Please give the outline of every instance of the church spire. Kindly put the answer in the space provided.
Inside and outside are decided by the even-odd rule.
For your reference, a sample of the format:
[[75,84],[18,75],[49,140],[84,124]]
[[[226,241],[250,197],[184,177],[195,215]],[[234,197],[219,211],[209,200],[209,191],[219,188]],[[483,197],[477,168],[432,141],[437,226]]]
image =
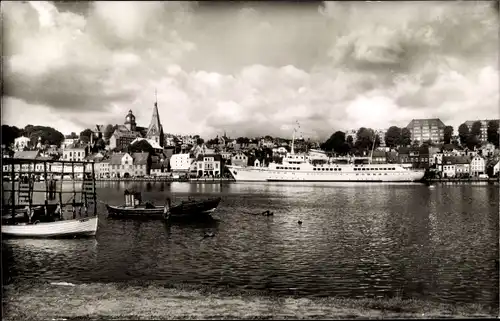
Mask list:
[[153,140],[159,143],[159,145],[163,147],[163,142],[164,138],[162,125],[161,124],[158,110],[157,95],[157,91],[155,88],[155,100],[152,117],[151,122],[148,128],[147,135],[146,133],[146,138],[149,139]]

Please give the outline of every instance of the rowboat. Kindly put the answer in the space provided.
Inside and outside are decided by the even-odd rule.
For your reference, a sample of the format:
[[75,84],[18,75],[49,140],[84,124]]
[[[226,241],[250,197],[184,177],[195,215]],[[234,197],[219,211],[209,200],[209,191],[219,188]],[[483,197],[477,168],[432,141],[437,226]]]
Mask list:
[[116,206],[105,204],[108,212],[108,217],[113,218],[125,218],[129,219],[131,218],[154,219],[164,219],[165,206],[154,206],[151,208],[146,208],[146,206],[124,206],[126,205]]
[[2,225],[1,230],[3,236],[10,237],[44,238],[64,237],[95,236],[98,228],[98,217],[89,217],[87,218],[66,220],[42,223],[35,223],[31,224],[27,223],[21,223],[14,225]]
[[134,219],[167,219],[192,218],[194,219],[206,216],[215,211],[221,201],[221,197],[199,200],[185,200],[176,205],[172,205],[170,198],[167,198],[167,204],[163,206],[154,205],[149,202],[143,204],[140,193],[138,192],[130,192],[126,189],[125,194],[125,205],[117,206],[106,204],[109,218]]

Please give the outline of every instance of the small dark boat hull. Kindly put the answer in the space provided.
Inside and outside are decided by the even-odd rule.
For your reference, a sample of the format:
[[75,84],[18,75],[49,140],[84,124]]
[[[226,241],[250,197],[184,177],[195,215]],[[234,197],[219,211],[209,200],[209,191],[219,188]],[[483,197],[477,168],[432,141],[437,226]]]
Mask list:
[[164,219],[164,206],[156,206],[153,208],[138,207],[134,208],[131,207],[113,206],[106,204],[106,206],[108,213],[108,217],[112,218],[125,219]]
[[108,212],[110,218],[129,219],[158,219],[177,220],[201,218],[208,216],[217,208],[222,198],[214,198],[206,200],[182,201],[179,205],[171,206],[166,216],[164,206],[156,206],[152,208],[138,207],[126,207],[106,205]]

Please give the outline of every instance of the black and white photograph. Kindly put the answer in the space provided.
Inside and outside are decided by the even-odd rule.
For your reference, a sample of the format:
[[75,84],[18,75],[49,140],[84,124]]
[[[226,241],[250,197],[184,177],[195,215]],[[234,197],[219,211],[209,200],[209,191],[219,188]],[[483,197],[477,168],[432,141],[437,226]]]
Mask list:
[[1,163],[2,321],[58,320],[378,319],[499,318],[500,142],[500,1],[274,1],[2,1],[1,128]]

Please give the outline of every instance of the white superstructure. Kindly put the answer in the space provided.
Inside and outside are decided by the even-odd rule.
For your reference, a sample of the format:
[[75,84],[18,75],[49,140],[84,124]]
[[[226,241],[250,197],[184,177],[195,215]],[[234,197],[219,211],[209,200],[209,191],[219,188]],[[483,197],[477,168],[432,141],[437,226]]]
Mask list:
[[293,144],[293,139],[291,152],[286,154],[281,164],[275,163],[270,163],[268,167],[260,167],[250,166],[246,167],[238,166],[227,166],[230,172],[236,181],[340,181],[379,182],[399,182],[418,181],[422,179],[424,175],[424,171],[409,168],[400,164],[355,164],[351,163],[341,164],[335,163],[329,158],[316,151],[307,154],[303,153],[294,153]]

